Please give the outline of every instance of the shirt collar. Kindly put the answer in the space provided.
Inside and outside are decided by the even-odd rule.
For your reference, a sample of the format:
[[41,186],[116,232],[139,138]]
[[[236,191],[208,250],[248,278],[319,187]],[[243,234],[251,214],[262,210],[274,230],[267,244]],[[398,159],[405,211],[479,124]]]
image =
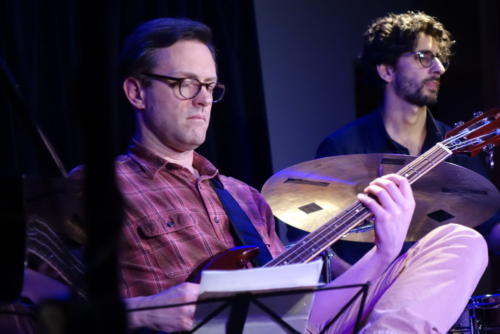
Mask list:
[[[153,178],[164,168],[172,170],[179,169],[183,169],[184,167],[160,157],[155,154],[142,145],[134,141],[129,147],[128,156],[140,166],[148,177]],[[215,166],[206,158],[194,151],[193,166],[199,173],[201,179],[209,179],[217,176],[219,172]]]
[[444,136],[443,132],[438,125],[435,119],[429,109],[427,109],[426,128],[426,137],[422,148],[422,152],[424,152],[431,148],[435,144],[443,140]]
[[[434,144],[442,140],[444,135],[438,126],[437,123],[430,110],[427,107],[426,128],[426,137],[423,143],[422,152],[424,152],[431,148]],[[378,108],[375,112],[378,116],[376,121],[380,123],[381,127],[377,127],[383,132],[381,134],[388,145],[389,145],[396,149],[400,154],[404,154],[408,155],[409,153],[408,149],[395,141],[388,134],[383,121],[382,108]]]
[[374,128],[379,129],[380,133],[380,140],[383,140],[385,147],[394,152],[400,154],[404,154],[408,155],[409,151],[403,146],[391,138],[386,129],[384,124],[383,117],[382,108],[380,107],[375,110],[376,119],[375,120],[376,123]]

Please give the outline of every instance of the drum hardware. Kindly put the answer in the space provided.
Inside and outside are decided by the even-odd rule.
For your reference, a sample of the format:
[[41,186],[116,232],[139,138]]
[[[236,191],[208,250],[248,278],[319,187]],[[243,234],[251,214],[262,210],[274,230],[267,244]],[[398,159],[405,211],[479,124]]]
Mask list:
[[473,296],[468,306],[471,322],[472,334],[500,334],[500,294],[486,294],[488,295]]
[[466,308],[457,321],[447,334],[500,334],[500,294],[489,294],[485,295],[472,296]]

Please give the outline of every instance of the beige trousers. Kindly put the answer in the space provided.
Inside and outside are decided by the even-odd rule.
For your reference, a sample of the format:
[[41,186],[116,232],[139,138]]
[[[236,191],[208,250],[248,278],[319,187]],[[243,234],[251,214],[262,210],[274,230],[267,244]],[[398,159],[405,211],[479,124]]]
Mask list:
[[[486,267],[488,259],[486,242],[479,233],[462,225],[448,224],[435,229],[420,240],[404,254],[397,258],[377,280],[371,283],[365,305],[363,316],[363,326],[359,333],[416,333],[420,334],[431,333],[446,333],[455,322],[463,311]],[[356,302],[328,329],[327,333],[352,333],[360,303]],[[333,316],[324,309],[324,321],[318,324],[309,323],[309,331],[317,334]]]

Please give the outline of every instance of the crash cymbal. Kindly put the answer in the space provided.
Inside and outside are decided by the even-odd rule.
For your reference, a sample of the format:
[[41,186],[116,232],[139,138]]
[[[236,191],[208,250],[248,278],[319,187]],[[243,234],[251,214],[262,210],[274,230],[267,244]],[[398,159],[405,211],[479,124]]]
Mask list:
[[[371,181],[379,176],[396,172],[416,157],[392,154],[356,154],[322,158],[297,164],[276,173],[263,186],[262,193],[271,207],[274,215],[287,224],[309,232],[314,230],[341,212],[356,200],[356,194],[361,192]],[[406,240],[411,241],[418,240],[434,228],[447,223],[456,223],[472,227],[476,226],[490,218],[500,208],[500,194],[494,185],[487,179],[481,175],[466,168],[447,162],[443,162],[412,185],[416,202],[416,207]],[[352,232],[343,237],[344,240],[372,242],[374,238],[373,228],[366,231]]]

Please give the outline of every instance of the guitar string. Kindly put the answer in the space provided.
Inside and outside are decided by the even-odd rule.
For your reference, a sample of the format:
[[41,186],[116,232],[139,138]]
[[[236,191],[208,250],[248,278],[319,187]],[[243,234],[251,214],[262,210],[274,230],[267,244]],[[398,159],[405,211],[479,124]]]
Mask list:
[[[340,215],[334,219],[335,223],[331,222],[322,226],[326,226],[322,230],[326,230],[327,233],[321,230],[313,234],[309,239],[316,237],[315,243],[319,243],[324,245],[326,240],[326,246],[317,248],[325,248],[336,240],[330,241],[332,232],[338,234],[337,230],[340,230],[351,225],[353,219],[357,221],[355,225],[367,217],[362,217],[363,215],[370,216],[370,212],[358,201],[350,208],[346,210],[344,215]],[[298,258],[303,258],[305,253],[307,257],[311,257],[317,255],[317,254],[311,256],[311,249],[314,253],[315,246],[310,248],[304,247],[309,243],[305,240],[303,240],[295,252],[291,252],[292,257],[284,261],[288,263],[296,263]],[[346,220],[346,222],[339,225],[338,220]],[[399,172],[407,173],[405,168]],[[315,251],[318,253],[322,251],[323,250]]]
[[278,263],[282,262],[287,263],[295,263],[296,257],[302,257],[303,252],[309,255],[314,247],[307,247],[311,242],[319,243],[323,240],[314,240],[317,239],[325,239],[324,236],[328,237],[330,235],[325,235],[325,232],[333,231],[334,233],[341,230],[350,224],[353,218],[358,218],[360,213],[364,214],[364,208],[360,202],[357,201],[330,221],[320,227],[317,231],[313,232],[306,237],[287,253],[290,256],[283,256],[284,259],[277,258],[276,261]]
[[[354,208],[355,208],[350,217],[347,218],[349,219],[344,225],[343,223],[340,229],[342,229],[345,227],[350,227],[352,220],[356,220],[360,221],[360,216],[367,214],[369,217],[371,214],[361,203],[357,202]],[[331,239],[331,235],[323,233],[320,233],[321,239]],[[408,167],[402,170],[398,173],[402,174],[408,174],[407,168],[408,170],[413,164]],[[331,226],[327,226],[326,229],[330,229],[334,233],[336,233],[335,229],[331,228]],[[416,165],[422,165],[421,161],[417,161]],[[431,168],[434,163],[431,163],[430,169]],[[425,163],[425,159],[421,159]],[[413,170],[414,174],[418,174]],[[358,225],[357,221],[355,225]],[[416,169],[414,166],[413,169]],[[363,219],[366,217],[362,217]],[[424,172],[426,171],[421,171]]]
[[[311,233],[294,246],[284,253],[268,263],[269,266],[282,264],[297,263],[299,258],[304,262],[304,255],[309,259],[315,256],[325,249],[336,240],[332,240],[332,234],[340,234],[337,239],[343,234],[338,233],[351,225],[356,225],[363,220],[369,217],[372,214],[358,201],[357,201],[333,219]],[[419,173],[414,170],[421,169],[420,173],[424,174],[435,165],[451,154],[437,145],[400,170],[398,174],[403,175],[407,174],[411,179],[413,175],[414,180],[410,179],[411,183],[415,181]],[[312,243],[319,246],[308,247],[306,246]],[[441,159],[439,162],[435,162],[436,159]],[[431,157],[437,154],[437,157]],[[445,157],[441,158],[440,155]]]

